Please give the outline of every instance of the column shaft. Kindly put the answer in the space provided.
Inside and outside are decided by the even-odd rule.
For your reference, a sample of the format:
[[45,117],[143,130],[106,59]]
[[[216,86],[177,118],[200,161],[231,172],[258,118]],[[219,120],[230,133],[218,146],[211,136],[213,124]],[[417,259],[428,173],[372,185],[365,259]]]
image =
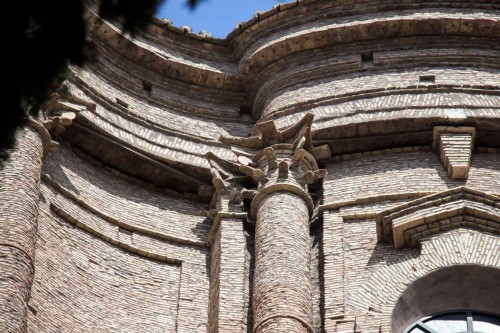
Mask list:
[[303,198],[288,192],[275,192],[270,194],[261,201],[257,213],[255,241],[255,249],[256,263],[254,279],[254,298],[253,302],[254,316],[254,332],[285,332],[289,333],[312,332],[313,319],[312,310],[312,296],[310,276],[310,248],[309,215],[308,208]]
[[26,323],[29,297],[33,278],[38,209],[40,175],[42,162],[43,150],[42,142],[38,133],[29,127],[18,132],[17,146],[11,153],[11,158],[0,171],[0,332],[17,333],[27,331]]

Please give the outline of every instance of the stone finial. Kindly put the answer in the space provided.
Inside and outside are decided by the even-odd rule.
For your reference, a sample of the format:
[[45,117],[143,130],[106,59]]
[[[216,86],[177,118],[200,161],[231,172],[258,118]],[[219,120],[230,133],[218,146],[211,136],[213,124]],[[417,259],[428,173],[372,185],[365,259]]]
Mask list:
[[199,33],[200,36],[206,38],[211,38],[212,36],[213,35],[209,32],[205,30],[201,30]]
[[433,141],[433,148],[439,151],[440,158],[451,179],[467,179],[469,170],[472,152],[474,147],[475,129],[474,127],[460,127],[438,126],[434,128]]
[[173,23],[170,19],[166,18],[162,18],[161,20],[164,25],[168,26],[172,26],[173,24]]
[[183,32],[184,33],[192,33],[192,28],[190,26],[184,25],[185,26],[181,26],[180,28]]

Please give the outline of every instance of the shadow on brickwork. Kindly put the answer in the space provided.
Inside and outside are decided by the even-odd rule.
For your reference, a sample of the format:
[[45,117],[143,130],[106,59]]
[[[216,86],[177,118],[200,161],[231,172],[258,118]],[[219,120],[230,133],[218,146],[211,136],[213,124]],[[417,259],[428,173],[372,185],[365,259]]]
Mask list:
[[253,281],[255,266],[255,234],[253,229],[246,223],[244,226],[244,231],[246,251],[248,258],[245,260],[248,260],[248,270],[246,274],[248,289],[246,307],[247,329],[247,333],[253,333],[253,304],[252,300],[253,290]]
[[372,252],[367,264],[367,267],[370,267],[384,265],[389,266],[413,259],[419,256],[420,254],[418,249],[397,249],[391,244],[387,244],[377,243],[375,247]]

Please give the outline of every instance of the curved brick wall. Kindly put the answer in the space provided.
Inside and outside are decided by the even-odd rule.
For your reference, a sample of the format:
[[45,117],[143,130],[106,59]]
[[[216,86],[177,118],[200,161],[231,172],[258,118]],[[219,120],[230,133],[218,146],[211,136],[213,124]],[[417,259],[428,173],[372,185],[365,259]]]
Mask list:
[[[318,332],[391,332],[392,312],[407,285],[440,268],[463,264],[498,267],[498,217],[494,200],[500,193],[500,42],[500,6],[498,2],[418,0],[403,3],[390,0],[303,0],[279,5],[238,26],[226,39],[214,39],[154,18],[147,30],[132,37],[120,33],[118,24],[99,19],[92,0],[85,17],[92,25],[91,37],[96,48],[96,60],[83,68],[71,67],[74,76],[44,114],[47,128],[60,145],[42,161],[42,143],[38,134],[27,129],[11,163],[0,171],[0,332]],[[395,238],[407,231],[419,236],[411,242]],[[396,217],[412,209],[419,211],[406,219]],[[416,213],[430,214],[423,219],[415,219]]]
[[198,244],[206,244],[210,226],[198,212],[204,208],[204,204],[178,196],[168,196],[161,192],[148,189],[131,183],[112,175],[82,159],[66,148],[61,147],[55,152],[51,153],[44,164],[43,173],[63,189],[69,192],[68,198],[73,201],[73,205],[80,203],[80,207],[92,208],[105,215],[137,228],[145,229],[163,235],[167,238]]
[[38,213],[40,171],[42,163],[43,145],[39,134],[34,129],[28,128],[19,132],[17,138],[18,142],[16,147],[11,154],[11,159],[0,171],[0,209],[2,213],[0,217],[0,250],[2,254],[0,259],[0,331],[13,333],[26,332],[26,319],[28,308],[28,302],[33,276]]
[[[210,185],[209,165],[204,155],[210,151],[221,158],[234,161],[234,155],[217,141],[220,135],[244,137],[250,134],[256,121],[275,120],[279,129],[294,124],[307,113],[315,114],[312,136],[317,144],[328,143],[333,155],[378,149],[413,142],[422,145],[432,143],[431,127],[446,123],[476,127],[478,140],[483,145],[488,139],[488,131],[498,131],[499,99],[498,33],[499,7],[497,3],[422,1],[404,5],[391,1],[358,0],[338,2],[304,1],[282,4],[265,13],[257,13],[253,19],[240,25],[224,40],[202,36],[154,19],[148,29],[134,39],[120,34],[117,25],[102,21],[91,8],[86,16],[95,25],[92,34],[98,53],[98,60],[84,69],[75,69],[74,93],[82,94],[97,104],[96,113],[82,113],[79,123],[83,126],[70,130],[65,138],[94,157],[128,174],[153,182],[152,171],[167,168],[174,176],[157,182],[176,191],[195,193],[199,185]],[[129,165],[141,158],[150,167],[132,170],[118,161],[128,158],[126,153],[103,154],[117,145],[125,147],[133,153]],[[84,136],[103,135],[111,140],[103,148],[101,138],[86,144]],[[379,140],[382,135],[393,135]]]
[[117,330],[127,332],[205,332],[208,320],[208,288],[207,267],[208,246],[207,242],[208,226],[198,212],[204,205],[171,193],[166,193],[138,184],[131,183],[96,166],[91,164],[64,147],[60,147],[47,158],[42,172],[43,184],[36,256],[36,271],[30,300],[29,327],[32,332],[49,332],[58,331],[107,332]]
[[[36,260],[36,271],[30,304],[33,309],[29,317],[30,331],[35,332],[73,331],[86,332],[108,332],[112,331],[133,332],[156,332],[173,331],[176,326],[176,321],[181,273],[181,265],[149,260],[128,253],[103,241],[55,216],[45,203],[40,218],[39,235]],[[45,193],[47,200],[51,197]]]

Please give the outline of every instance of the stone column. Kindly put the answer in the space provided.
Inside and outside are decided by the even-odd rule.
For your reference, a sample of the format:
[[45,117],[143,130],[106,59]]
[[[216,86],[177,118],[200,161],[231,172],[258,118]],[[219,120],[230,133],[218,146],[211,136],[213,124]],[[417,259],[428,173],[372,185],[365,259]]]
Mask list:
[[267,176],[260,179],[258,190],[252,202],[252,213],[256,218],[255,245],[255,266],[253,304],[255,333],[268,332],[313,332],[313,318],[310,264],[310,236],[309,227],[310,217],[313,211],[313,202],[307,191],[307,183],[319,178],[320,174],[313,157],[303,149],[294,150],[293,145],[275,145],[265,149],[265,157],[259,161],[258,166]]
[[40,181],[43,152],[42,135],[34,129],[29,127],[17,132],[17,145],[10,153],[10,159],[0,170],[0,332],[16,333],[27,331],[26,323],[29,298],[34,271],[34,259],[36,238]]
[[251,214],[255,220],[255,269],[253,285],[253,333],[276,332],[296,333],[301,332],[313,333],[313,309],[310,264],[310,239],[309,224],[314,208],[313,201],[308,192],[308,184],[315,182],[326,174],[326,170],[319,170],[315,159],[311,153],[314,153],[310,135],[312,115],[307,115],[298,124],[281,131],[277,129],[272,121],[259,124],[256,135],[248,138],[221,138],[223,142],[239,147],[233,150],[239,155],[240,171],[253,179],[257,186],[257,191],[243,191],[243,197],[252,197]]

